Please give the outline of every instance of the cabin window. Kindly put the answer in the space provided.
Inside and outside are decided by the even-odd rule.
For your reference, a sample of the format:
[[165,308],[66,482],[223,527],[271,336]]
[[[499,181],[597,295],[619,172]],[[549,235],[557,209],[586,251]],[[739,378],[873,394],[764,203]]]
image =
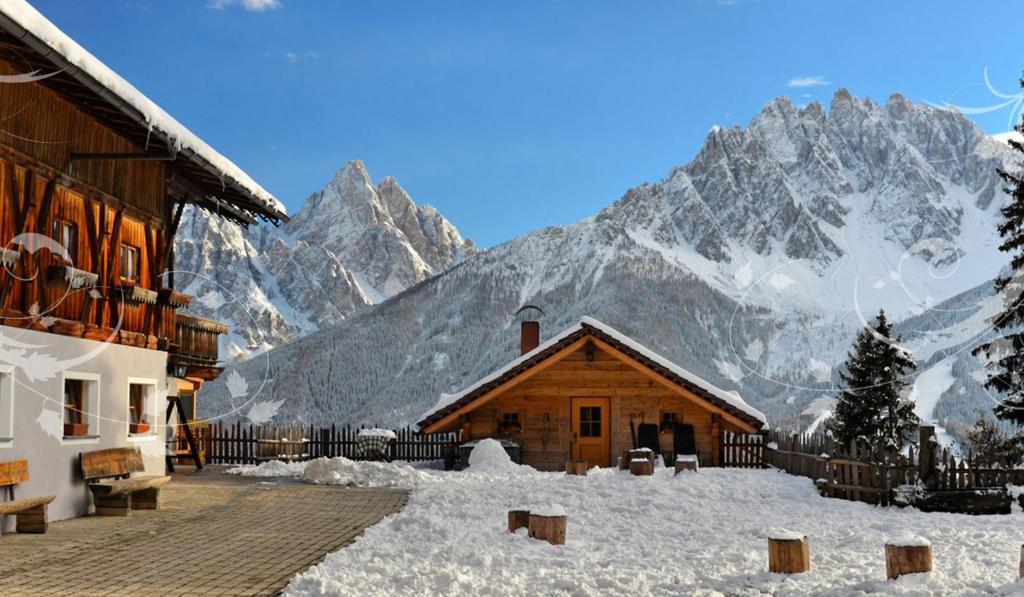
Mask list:
[[677,413],[673,412],[663,412],[661,416],[661,425],[660,427],[661,431],[671,431],[674,429],[674,425],[678,422],[678,417]]
[[156,382],[152,380],[129,379],[128,390],[128,433],[132,436],[155,434],[156,410]]
[[99,392],[99,377],[91,374],[77,374],[69,373],[65,375],[63,386],[63,434],[65,439],[98,436],[99,430],[98,410]]
[[120,247],[120,277],[125,280],[138,281],[139,254],[139,250],[135,247],[122,244]]
[[0,370],[0,448],[5,447],[10,447],[14,433],[13,408],[13,369],[8,369],[4,370]]
[[584,406],[580,408],[580,428],[579,435],[582,437],[601,437],[601,407],[597,406]]
[[73,264],[77,259],[77,248],[78,232],[77,225],[72,222],[58,218],[53,221],[53,239],[58,243],[66,250],[69,259]]
[[519,414],[518,412],[503,412],[499,428],[503,432],[517,432],[521,431],[521,426]]

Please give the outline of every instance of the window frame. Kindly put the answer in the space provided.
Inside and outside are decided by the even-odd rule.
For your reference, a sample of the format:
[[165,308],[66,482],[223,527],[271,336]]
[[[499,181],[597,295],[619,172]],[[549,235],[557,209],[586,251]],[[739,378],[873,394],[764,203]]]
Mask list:
[[[128,377],[126,381],[125,432],[130,441],[135,441],[155,438],[157,434],[158,415],[157,410],[157,397],[159,389],[158,380],[152,378]],[[142,433],[131,433],[130,426],[133,422],[132,411],[132,386],[143,386],[151,388],[144,398],[145,407],[141,416],[149,416],[150,429]]]
[[[130,244],[123,242],[119,244],[118,269],[119,278],[124,281],[129,281],[136,284],[140,279],[139,258],[141,254],[140,248]],[[126,262],[125,257],[133,254],[133,258],[129,260],[131,267],[129,272],[131,276],[126,275]]]
[[[52,235],[53,240],[63,246],[69,257],[71,264],[76,264],[78,256],[78,243],[79,235],[78,224],[74,221],[58,217],[53,218]],[[71,238],[66,241],[64,237],[65,227],[71,232]]]
[[61,445],[69,445],[92,444],[98,443],[101,435],[100,422],[101,378],[100,374],[87,372],[69,371],[63,371],[61,377],[59,391],[59,403],[61,407],[61,425],[65,422],[66,407],[64,400],[65,387],[68,380],[75,380],[83,382],[83,400],[86,408],[81,409],[83,418],[87,421],[88,429],[87,434],[82,436],[62,436]]

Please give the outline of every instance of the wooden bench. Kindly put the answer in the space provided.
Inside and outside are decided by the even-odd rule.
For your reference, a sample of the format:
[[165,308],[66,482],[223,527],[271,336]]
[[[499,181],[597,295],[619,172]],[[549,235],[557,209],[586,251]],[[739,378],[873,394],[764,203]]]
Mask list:
[[0,487],[7,487],[8,501],[0,503],[0,520],[5,515],[16,515],[16,530],[20,533],[45,533],[48,527],[47,516],[47,506],[54,500],[56,496],[49,496],[21,499],[15,499],[14,490],[15,485],[29,480],[28,460],[15,460],[17,461],[0,462]]
[[144,471],[143,456],[138,448],[114,448],[80,454],[80,460],[82,475],[93,495],[97,515],[120,516],[127,516],[132,509],[157,509],[159,501],[159,490],[171,480],[171,476],[130,476]]

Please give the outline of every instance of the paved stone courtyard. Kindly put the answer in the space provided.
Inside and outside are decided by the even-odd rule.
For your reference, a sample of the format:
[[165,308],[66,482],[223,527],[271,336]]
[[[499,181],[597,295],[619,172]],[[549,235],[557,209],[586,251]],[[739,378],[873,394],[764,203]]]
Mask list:
[[90,516],[51,524],[46,535],[6,534],[0,537],[0,595],[262,595],[278,593],[294,574],[320,561],[326,554],[352,542],[366,528],[405,506],[407,495],[405,491],[309,485],[289,480],[244,478],[223,474],[221,469],[209,467],[201,473],[179,472],[163,492],[160,511],[135,511],[127,518]]

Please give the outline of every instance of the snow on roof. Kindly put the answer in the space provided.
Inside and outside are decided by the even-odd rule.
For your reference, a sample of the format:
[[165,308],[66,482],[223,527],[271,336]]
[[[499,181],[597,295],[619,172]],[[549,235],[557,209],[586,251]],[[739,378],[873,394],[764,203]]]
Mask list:
[[683,368],[604,323],[587,316],[578,323],[564,330],[536,348],[481,379],[459,392],[451,394],[442,394],[436,404],[419,418],[422,422],[444,409],[478,390],[483,386],[500,378],[519,366],[587,327],[594,329],[668,370],[675,375],[702,389],[732,407],[765,424],[767,420],[764,414],[749,405],[737,392],[723,390],[699,376]]
[[51,49],[66,61],[94,80],[143,116],[149,129],[163,135],[174,149],[190,151],[217,171],[226,185],[232,182],[257,201],[279,216],[286,216],[285,207],[229,159],[217,152],[128,82],[79,45],[24,0],[4,0],[0,7],[0,13],[9,20],[29,33]]

